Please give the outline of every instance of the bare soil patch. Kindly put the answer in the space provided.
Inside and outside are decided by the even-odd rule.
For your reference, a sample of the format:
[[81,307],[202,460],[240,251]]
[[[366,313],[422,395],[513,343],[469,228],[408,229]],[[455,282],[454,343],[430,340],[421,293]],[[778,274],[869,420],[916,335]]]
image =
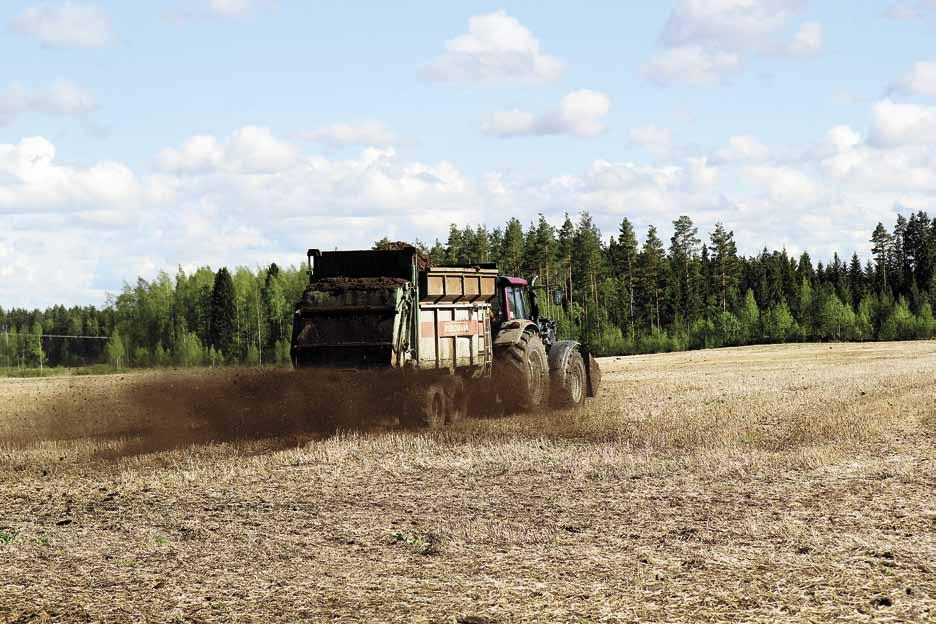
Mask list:
[[365,422],[393,420],[393,402],[379,387],[323,392],[324,385],[287,371],[158,374],[0,381],[0,622],[103,621],[459,622],[616,622],[649,621],[927,621],[936,617],[936,342],[759,347],[603,360],[602,395],[583,410],[466,421],[448,432],[411,432]]

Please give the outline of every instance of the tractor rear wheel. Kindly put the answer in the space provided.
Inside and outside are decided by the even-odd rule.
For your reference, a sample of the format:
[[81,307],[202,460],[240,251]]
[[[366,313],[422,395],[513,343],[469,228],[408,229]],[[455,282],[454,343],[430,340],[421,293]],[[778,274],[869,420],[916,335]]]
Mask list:
[[499,380],[499,394],[506,409],[511,412],[535,409],[542,405],[549,394],[549,376],[547,355],[543,342],[539,335],[532,331],[525,331],[516,343],[500,351],[496,367]]
[[586,393],[586,374],[584,361],[580,352],[576,349],[570,351],[564,367],[553,371],[551,382],[552,391],[551,402],[555,407],[564,408],[578,407],[584,404]]

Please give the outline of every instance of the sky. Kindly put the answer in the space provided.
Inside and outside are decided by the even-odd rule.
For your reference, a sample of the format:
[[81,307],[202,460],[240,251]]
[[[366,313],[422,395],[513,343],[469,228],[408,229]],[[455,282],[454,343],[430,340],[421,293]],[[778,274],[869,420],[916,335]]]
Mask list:
[[817,260],[868,253],[870,233],[879,220],[891,227],[898,213],[936,212],[936,0],[676,0],[672,2],[328,2],[312,0],[3,1],[0,5],[0,308],[104,303],[126,283],[183,268],[303,263],[306,248],[366,248],[379,238],[444,242],[450,224],[500,226],[512,215],[529,224],[540,212],[554,225],[588,210],[607,240],[628,217],[642,239],[651,224],[668,240],[673,220],[685,213],[707,234],[717,221],[734,231],[741,253],[753,254],[765,247],[808,252]]

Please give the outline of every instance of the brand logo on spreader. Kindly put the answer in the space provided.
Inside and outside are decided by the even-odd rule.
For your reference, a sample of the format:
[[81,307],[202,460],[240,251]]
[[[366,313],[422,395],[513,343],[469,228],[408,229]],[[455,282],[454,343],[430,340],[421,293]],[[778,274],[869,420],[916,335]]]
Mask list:
[[471,321],[450,321],[441,323],[441,328],[440,335],[445,336],[470,335],[473,329]]

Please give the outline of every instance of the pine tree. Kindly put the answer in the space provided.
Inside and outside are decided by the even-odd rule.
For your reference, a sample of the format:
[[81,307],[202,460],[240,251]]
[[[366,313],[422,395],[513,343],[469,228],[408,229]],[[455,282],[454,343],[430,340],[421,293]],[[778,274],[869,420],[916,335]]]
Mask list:
[[573,288],[572,261],[575,227],[567,212],[557,235],[556,256],[558,273],[561,276],[560,281],[563,286],[563,290],[567,301],[571,301],[573,297],[572,286]]
[[635,323],[635,294],[638,248],[638,244],[634,228],[628,219],[624,218],[621,223],[617,243],[617,256],[614,267],[615,273],[619,275],[626,289],[628,312],[627,316],[629,325],[630,333],[634,334],[636,330]]
[[660,314],[662,292],[665,287],[665,255],[662,241],[658,238],[656,227],[650,226],[641,252],[638,261],[639,291],[641,295],[640,299],[645,316],[649,322],[650,332],[662,330]]
[[221,268],[216,274],[210,300],[210,345],[219,351],[226,358],[230,358],[233,354],[236,341],[236,301],[233,281],[230,274],[226,268]]
[[463,234],[458,228],[455,223],[450,224],[449,233],[446,245],[445,260],[445,264],[459,264],[464,262],[465,253],[464,252],[464,242]]
[[523,260],[523,250],[524,239],[522,226],[519,220],[512,218],[509,221],[505,229],[499,255],[499,265],[505,274],[517,276],[521,273]]
[[872,251],[877,267],[877,274],[879,277],[879,289],[883,291],[888,291],[888,266],[891,260],[894,244],[894,238],[884,227],[879,221],[871,237],[872,247]]
[[697,259],[698,247],[701,242],[697,235],[698,231],[688,216],[683,215],[673,222],[674,232],[671,238],[670,255],[671,270],[674,277],[671,284],[674,310],[674,318],[681,318],[687,330],[693,304],[697,299],[697,283],[693,280],[694,274],[692,267],[693,262]]
[[711,259],[713,270],[717,283],[721,308],[724,313],[729,307],[733,307],[734,298],[738,283],[738,268],[737,249],[734,239],[733,231],[727,231],[721,222],[717,222],[713,231],[710,236],[712,254]]

